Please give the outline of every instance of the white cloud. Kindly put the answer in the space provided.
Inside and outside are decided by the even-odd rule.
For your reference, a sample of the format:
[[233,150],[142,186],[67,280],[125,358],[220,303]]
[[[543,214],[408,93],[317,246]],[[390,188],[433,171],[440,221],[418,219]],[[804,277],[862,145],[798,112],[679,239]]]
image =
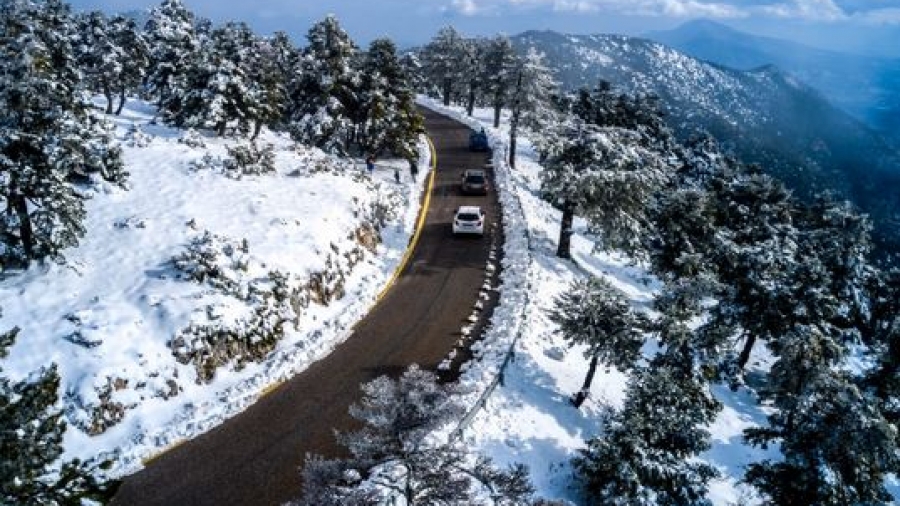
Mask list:
[[819,21],[839,21],[848,19],[847,13],[832,0],[795,0],[785,3],[761,6],[756,9],[764,14],[779,18],[790,19],[797,19]]
[[652,3],[659,3],[662,8],[663,14],[667,16],[683,17],[692,18],[696,17],[719,18],[733,18],[744,17],[746,14],[739,8],[731,4],[719,2],[706,2],[691,0],[663,0],[658,2],[649,2]]
[[482,12],[484,10],[473,0],[452,0],[452,9],[459,13],[467,16],[471,16],[476,15]]

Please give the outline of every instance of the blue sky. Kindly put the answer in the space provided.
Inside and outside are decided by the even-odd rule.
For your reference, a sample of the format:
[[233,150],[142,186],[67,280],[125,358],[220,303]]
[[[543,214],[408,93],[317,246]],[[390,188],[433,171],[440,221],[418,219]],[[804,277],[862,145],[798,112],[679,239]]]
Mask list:
[[[853,52],[888,54],[900,57],[900,0],[319,0],[258,0],[251,2],[220,0],[183,0],[192,11],[215,21],[234,20],[247,21],[259,34],[283,30],[300,42],[310,25],[330,13],[335,14],[354,39],[363,45],[375,37],[388,36],[402,46],[424,43],[442,26],[452,25],[467,35],[513,34],[529,29],[550,29],[567,33],[613,33],[640,34],[648,31],[671,28],[690,19],[703,18],[716,20],[747,32],[801,41],[808,44]],[[109,12],[149,9],[162,0],[70,0],[76,10],[100,9]]]

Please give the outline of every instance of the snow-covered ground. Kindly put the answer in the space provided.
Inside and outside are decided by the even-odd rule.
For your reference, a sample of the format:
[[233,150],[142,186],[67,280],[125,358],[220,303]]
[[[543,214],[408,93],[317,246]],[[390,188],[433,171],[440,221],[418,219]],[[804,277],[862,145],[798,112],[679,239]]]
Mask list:
[[[507,166],[508,126],[502,122],[499,129],[492,128],[492,110],[478,108],[470,119],[461,108],[447,108],[429,99],[422,102],[477,129],[486,128],[493,147],[498,190],[503,204],[507,240],[501,286],[501,302],[479,351],[483,358],[470,366],[461,380],[472,392],[471,406],[483,395],[486,400],[484,409],[476,410],[471,425],[463,426],[462,437],[468,448],[487,455],[500,464],[523,463],[529,466],[538,497],[584,503],[573,483],[571,461],[585,445],[585,440],[598,434],[605,406],[619,407],[623,403],[627,376],[613,367],[598,370],[588,399],[579,411],[568,400],[580,388],[589,364],[581,349],[570,349],[553,331],[555,326],[546,316],[556,296],[569,287],[573,280],[590,274],[606,278],[631,298],[636,307],[647,308],[657,284],[641,267],[621,256],[594,252],[583,223],[577,223],[572,243],[573,263],[555,258],[560,214],[539,197],[539,167],[531,143],[520,137],[515,170]],[[742,433],[746,427],[765,424],[766,413],[747,388],[735,392],[719,386],[712,389],[724,408],[710,429],[713,447],[701,457],[721,470],[722,478],[711,483],[709,496],[716,506],[725,506],[743,500],[754,503],[753,490],[738,483],[748,463],[768,458],[779,459],[778,448],[763,450],[742,444]],[[486,395],[510,347],[515,352],[503,374],[503,385]],[[893,496],[900,497],[900,483],[890,483]]]
[[[3,366],[6,374],[18,379],[54,361],[60,367],[62,401],[69,424],[64,443],[67,458],[109,454],[117,459],[112,475],[134,471],[149,457],[171,445],[201,433],[250,404],[270,386],[305,368],[350,335],[352,325],[365,315],[398,266],[413,231],[432,155],[423,137],[418,181],[412,182],[405,161],[379,161],[371,177],[360,161],[341,160],[293,143],[288,137],[264,131],[258,142],[275,146],[275,173],[236,178],[225,175],[218,160],[227,157],[226,147],[247,141],[209,137],[153,124],[151,106],[133,100],[120,117],[112,117],[130,175],[128,190],[97,183],[87,204],[86,235],[79,246],[65,251],[66,265],[38,265],[0,279],[0,328],[22,327],[21,334]],[[219,368],[210,382],[199,382],[196,365],[177,362],[168,343],[190,325],[240,330],[248,326],[261,298],[253,291],[271,289],[271,271],[285,274],[288,287],[304,293],[313,277],[339,283],[346,295],[327,304],[306,301],[306,307],[277,306],[298,324],[286,326],[285,335],[263,362],[239,366],[234,362]],[[226,290],[185,278],[172,262],[193,243],[214,258],[221,280],[234,289]],[[355,235],[380,212],[387,217],[380,245]],[[400,170],[401,184],[394,182],[394,166]],[[185,144],[192,137],[204,146]],[[128,134],[135,125],[144,134]]]

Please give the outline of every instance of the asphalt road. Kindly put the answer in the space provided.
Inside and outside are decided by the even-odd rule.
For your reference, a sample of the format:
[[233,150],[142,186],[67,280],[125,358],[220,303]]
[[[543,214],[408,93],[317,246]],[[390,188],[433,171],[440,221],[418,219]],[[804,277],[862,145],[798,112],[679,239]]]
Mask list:
[[[426,110],[426,128],[437,152],[437,166],[428,212],[418,243],[400,276],[370,313],[355,328],[353,335],[333,352],[218,427],[161,455],[139,472],[126,478],[113,500],[114,505],[178,506],[211,505],[272,506],[296,498],[301,491],[300,468],[307,452],[336,458],[345,454],[334,440],[334,430],[348,430],[357,426],[348,413],[348,406],[360,398],[360,384],[384,374],[397,376],[413,362],[433,371],[454,347],[483,283],[490,247],[499,238],[499,210],[494,192],[482,197],[459,196],[458,185],[463,168],[480,168],[487,159],[485,154],[468,151],[468,128],[456,122]],[[482,205],[488,214],[489,227],[484,238],[453,238],[450,225],[455,208],[463,204]]]

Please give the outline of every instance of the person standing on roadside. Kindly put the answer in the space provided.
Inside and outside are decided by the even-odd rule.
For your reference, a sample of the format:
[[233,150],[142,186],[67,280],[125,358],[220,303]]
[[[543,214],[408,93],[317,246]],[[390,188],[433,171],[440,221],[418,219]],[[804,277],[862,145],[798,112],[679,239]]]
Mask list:
[[416,181],[418,172],[418,163],[416,159],[408,158],[409,169],[412,181]]
[[367,171],[370,176],[374,173],[375,165],[375,157],[371,155],[369,155],[365,160]]

